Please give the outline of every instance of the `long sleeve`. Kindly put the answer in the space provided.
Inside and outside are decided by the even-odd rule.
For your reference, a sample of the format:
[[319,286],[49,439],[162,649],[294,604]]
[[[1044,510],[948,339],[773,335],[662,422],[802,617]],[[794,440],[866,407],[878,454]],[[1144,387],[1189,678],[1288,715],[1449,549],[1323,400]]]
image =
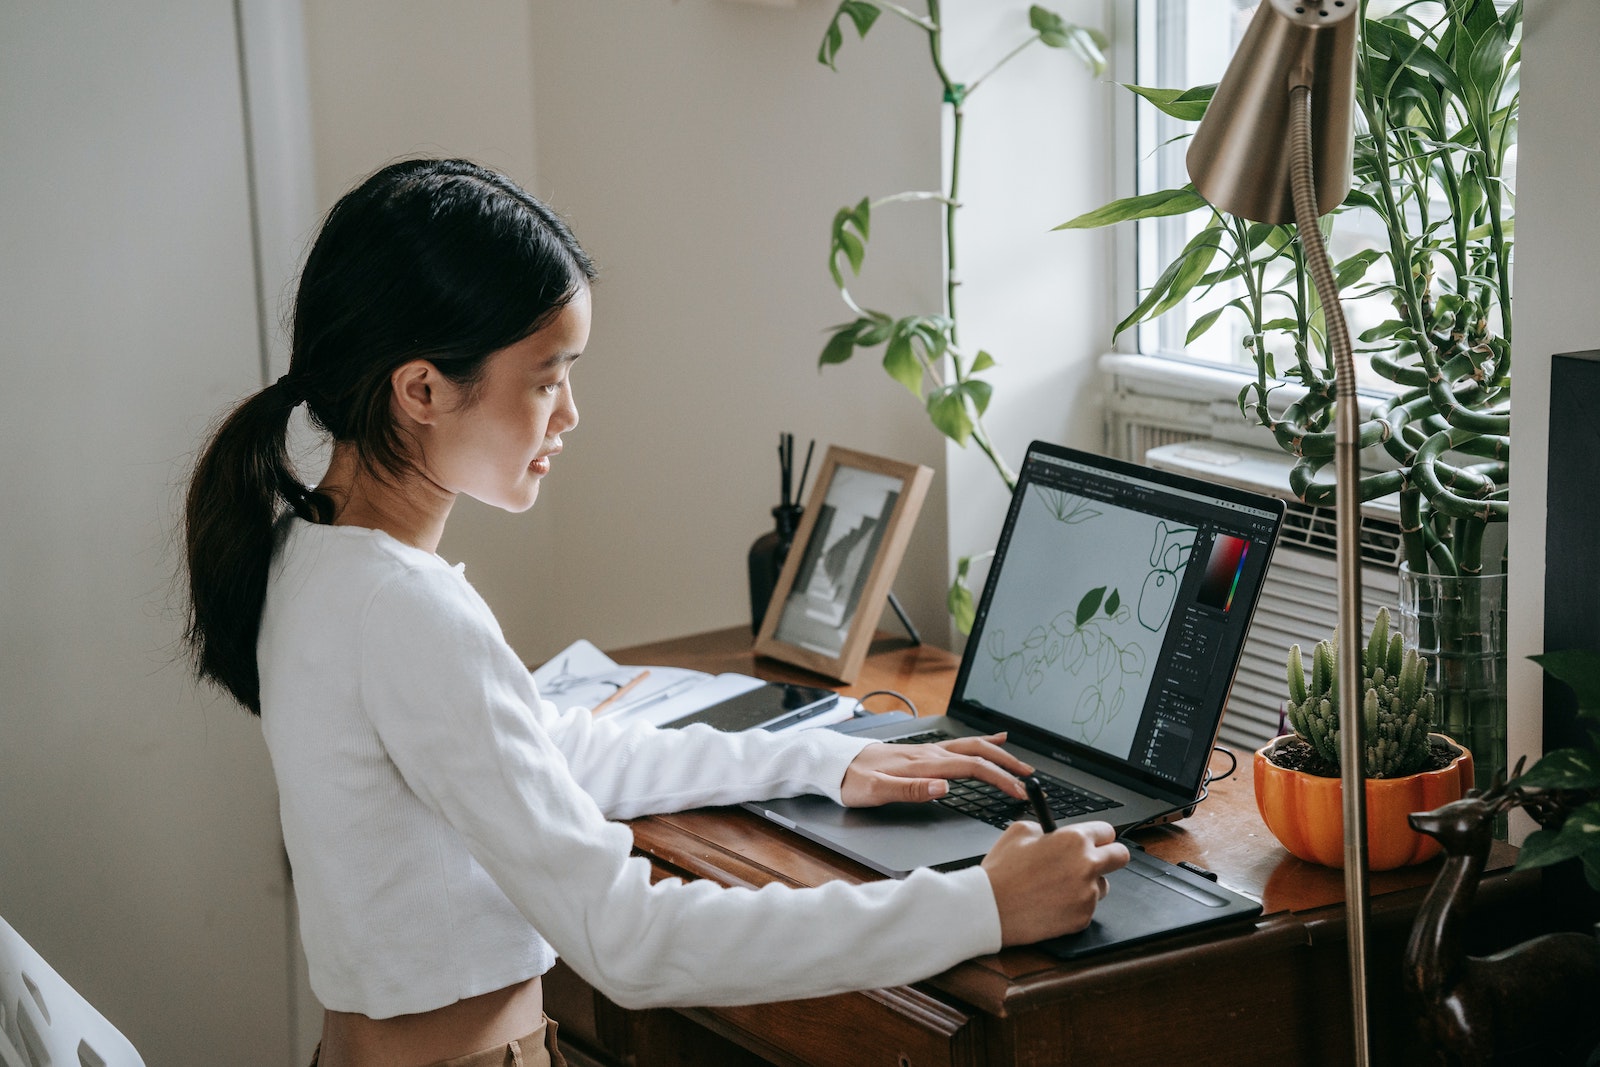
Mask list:
[[540,718],[567,761],[571,774],[608,818],[621,819],[700,806],[740,803],[753,799],[816,793],[837,800],[846,767],[869,742],[822,729],[779,734],[756,731],[726,734],[699,723],[684,729],[662,730],[642,724],[619,724],[577,707],[559,715],[550,703],[541,701]]
[[[999,920],[986,874],[978,867],[948,875],[922,871],[906,880],[800,889],[772,885],[756,891],[669,880],[652,885],[647,862],[630,856],[632,833],[606,816],[573,773],[576,765],[616,812],[738,798],[760,789],[833,788],[851,753],[844,738],[807,745],[780,738],[731,739],[687,730],[674,739],[635,737],[568,721],[558,727],[572,760],[545,727],[531,680],[487,616],[450,585],[460,579],[443,572],[413,572],[409,579],[380,586],[367,607],[360,640],[361,705],[409,788],[463,836],[471,853],[536,929],[579,974],[622,1005],[727,1004],[797,998],[915,981],[1000,946]],[[598,762],[618,755],[629,768],[627,787]],[[755,768],[729,782],[728,766],[747,758]],[[696,764],[690,749],[703,742],[711,756]]]

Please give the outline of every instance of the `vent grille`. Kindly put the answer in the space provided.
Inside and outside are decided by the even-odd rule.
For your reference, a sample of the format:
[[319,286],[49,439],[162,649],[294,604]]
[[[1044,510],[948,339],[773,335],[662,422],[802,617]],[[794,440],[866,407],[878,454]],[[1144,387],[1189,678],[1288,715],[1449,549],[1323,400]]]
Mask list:
[[1105,431],[1108,449],[1113,456],[1143,462],[1149,450],[1169,445],[1208,440],[1206,435],[1190,427],[1163,424],[1146,419],[1121,417],[1115,413],[1108,413]]
[[[1287,649],[1297,643],[1308,657],[1312,646],[1332,633],[1337,616],[1336,565],[1332,552],[1309,551],[1284,539],[1275,552],[1249,632],[1221,727],[1221,740],[1242,758],[1278,734],[1281,702],[1285,697]],[[1362,569],[1362,610],[1364,625],[1369,629],[1380,607],[1387,606],[1394,615],[1398,598],[1398,576],[1396,568],[1365,564]]]
[[[1282,546],[1294,546],[1329,559],[1336,558],[1336,522],[1334,509],[1307,505],[1295,499],[1287,499],[1287,512],[1280,542]],[[1403,557],[1399,524],[1393,520],[1363,514],[1360,523],[1360,546],[1363,562],[1397,570]],[[1286,494],[1274,489],[1263,490],[1281,497]]]

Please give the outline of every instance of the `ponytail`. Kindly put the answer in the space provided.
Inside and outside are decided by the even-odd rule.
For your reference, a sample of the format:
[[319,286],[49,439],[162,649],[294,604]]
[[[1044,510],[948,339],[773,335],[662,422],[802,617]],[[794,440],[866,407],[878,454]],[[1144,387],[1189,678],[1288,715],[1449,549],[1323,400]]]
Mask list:
[[277,520],[286,508],[311,521],[331,521],[332,501],[304,486],[294,474],[287,449],[288,420],[299,400],[287,376],[239,405],[223,422],[202,453],[189,487],[185,505],[185,545],[191,614],[185,637],[197,674],[221,686],[254,714],[260,715],[259,677],[256,649]]

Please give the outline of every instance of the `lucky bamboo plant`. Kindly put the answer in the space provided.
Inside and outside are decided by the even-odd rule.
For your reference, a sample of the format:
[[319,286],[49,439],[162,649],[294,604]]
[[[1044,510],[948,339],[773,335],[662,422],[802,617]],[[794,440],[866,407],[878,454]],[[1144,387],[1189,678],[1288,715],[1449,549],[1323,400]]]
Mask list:
[[[925,14],[886,0],[844,0],[835,11],[819,50],[818,61],[833,69],[850,25],[862,39],[884,13],[926,35],[936,85],[952,117],[947,152],[948,186],[942,191],[903,191],[875,199],[867,197],[838,211],[833,220],[828,264],[831,277],[853,319],[831,328],[818,362],[822,366],[847,362],[860,350],[883,347],[883,369],[923,404],[934,427],[959,445],[977,444],[1008,489],[1014,488],[1016,477],[984,425],[993,385],[981,375],[996,364],[989,352],[966,344],[958,329],[957,216],[961,206],[962,144],[966,119],[965,104],[988,80],[1024,51],[1036,44],[1073,54],[1097,74],[1104,71],[1106,38],[1097,31],[1068,23],[1057,14],[1035,4],[1028,11],[1028,32],[988,70],[967,81],[957,81],[944,62],[944,21],[940,0],[926,0]],[[844,264],[855,277],[863,268],[873,212],[887,205],[912,202],[938,203],[943,214],[945,299],[944,314],[898,316],[860,304],[849,291]],[[962,557],[949,596],[950,612],[963,634],[970,629],[974,601],[965,580],[973,557]]]
[[[1405,3],[1380,16],[1373,0],[1362,0],[1354,184],[1341,209],[1323,222],[1329,231],[1365,212],[1382,233],[1376,246],[1356,251],[1335,265],[1343,300],[1385,302],[1387,317],[1359,335],[1373,371],[1393,387],[1362,425],[1362,445],[1382,447],[1392,466],[1362,480],[1363,500],[1398,493],[1406,562],[1417,573],[1481,574],[1485,528],[1507,518],[1512,318],[1511,261],[1514,207],[1505,172],[1516,140],[1522,3],[1498,11],[1493,0]],[[1228,299],[1195,318],[1185,338],[1191,344],[1227,313],[1243,317],[1243,348],[1256,373],[1237,396],[1241,413],[1268,428],[1279,446],[1297,457],[1291,488],[1307,504],[1332,504],[1332,413],[1337,399],[1320,309],[1293,226],[1256,224],[1214,209],[1188,185],[1120,200],[1062,224],[1064,230],[1203,211],[1206,222],[1114,331],[1114,335],[1212,293]],[[1214,85],[1182,90],[1129,87],[1163,112],[1195,123],[1203,116]],[[1291,381],[1304,392],[1284,407],[1274,403],[1273,394]]]
[[[1361,481],[1362,500],[1397,495],[1406,572],[1417,589],[1416,611],[1404,610],[1416,644],[1434,659],[1443,730],[1473,749],[1481,777],[1505,766],[1504,647],[1492,640],[1499,618],[1484,602],[1480,574],[1504,575],[1503,559],[1484,560],[1485,530],[1508,517],[1511,389],[1513,194],[1506,178],[1517,135],[1522,0],[1501,8],[1492,0],[1433,0],[1427,3],[1361,0],[1353,187],[1341,207],[1321,222],[1326,231],[1372,232],[1376,239],[1333,264],[1343,305],[1381,308],[1378,322],[1358,335],[1375,378],[1389,385],[1361,425],[1361,444],[1385,455]],[[1188,185],[1117,201],[1063,224],[1070,229],[1199,212],[1205,221],[1115,330],[1116,334],[1194,301],[1216,303],[1193,320],[1185,343],[1193,343],[1227,314],[1242,320],[1242,350],[1256,373],[1237,395],[1241,414],[1268,429],[1279,447],[1297,457],[1290,488],[1307,504],[1332,505],[1335,387],[1323,316],[1294,226],[1256,224],[1215,209]],[[1215,86],[1185,89],[1130,88],[1166,115],[1199,122]]]

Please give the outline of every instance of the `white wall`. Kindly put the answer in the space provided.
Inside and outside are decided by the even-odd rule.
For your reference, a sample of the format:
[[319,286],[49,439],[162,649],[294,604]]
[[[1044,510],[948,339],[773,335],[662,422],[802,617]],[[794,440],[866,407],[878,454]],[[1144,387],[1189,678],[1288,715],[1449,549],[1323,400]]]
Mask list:
[[[1051,231],[1054,226],[1114,198],[1111,112],[1118,87],[1115,70],[1097,78],[1071,53],[1035,44],[982,85],[966,105],[957,248],[961,284],[957,298],[963,346],[988,350],[1000,364],[988,377],[996,387],[987,423],[1000,450],[1014,470],[1035,437],[1091,451],[1102,450],[1103,432],[1097,360],[1110,341],[1113,308],[1112,231]],[[949,444],[945,455],[951,488],[947,510],[951,561],[993,548],[1009,499],[1003,483],[979,449]],[[1028,4],[1014,0],[956,0],[945,3],[947,64],[957,82],[979,77],[1029,34]],[[1069,22],[1111,33],[1111,5],[1101,0],[1047,4]]]
[[288,1062],[286,885],[271,778],[257,723],[230,702],[197,690],[182,664],[174,527],[182,475],[211,415],[259,383],[260,364],[234,6],[224,0],[176,0],[151,6],[85,2],[0,5],[0,281],[0,360],[7,386],[0,394],[0,827],[0,913],[131,1038],[151,1065]]
[[1600,333],[1589,296],[1600,247],[1600,214],[1593,210],[1596,166],[1600,164],[1600,114],[1595,110],[1596,79],[1591,51],[1600,37],[1600,5],[1588,0],[1527,0],[1524,27],[1515,276],[1513,507],[1509,533],[1509,751],[1511,759],[1541,752],[1541,671],[1526,658],[1543,650],[1549,387],[1552,355],[1600,347]]
[[[920,41],[885,26],[833,75],[813,59],[830,11],[815,3],[779,10],[717,0],[491,3],[463,7],[367,0],[322,0],[308,7],[319,199],[324,204],[386,159],[417,153],[465,154],[506,171],[565,215],[601,267],[591,345],[573,378],[582,418],[532,514],[509,517],[463,502],[442,551],[461,559],[500,617],[510,641],[532,662],[581,635],[610,646],[749,621],[745,554],[777,502],[776,436],[784,429],[825,449],[829,442],[939,467],[942,447],[917,408],[873,366],[816,370],[824,328],[846,317],[825,271],[828,226],[835,209],[862,196],[938,184],[937,96],[903,72],[920,72]],[[884,222],[874,241],[867,292],[884,303],[928,312],[939,309],[938,226],[931,212]],[[895,587],[924,630],[943,633],[943,494],[935,487]]]

